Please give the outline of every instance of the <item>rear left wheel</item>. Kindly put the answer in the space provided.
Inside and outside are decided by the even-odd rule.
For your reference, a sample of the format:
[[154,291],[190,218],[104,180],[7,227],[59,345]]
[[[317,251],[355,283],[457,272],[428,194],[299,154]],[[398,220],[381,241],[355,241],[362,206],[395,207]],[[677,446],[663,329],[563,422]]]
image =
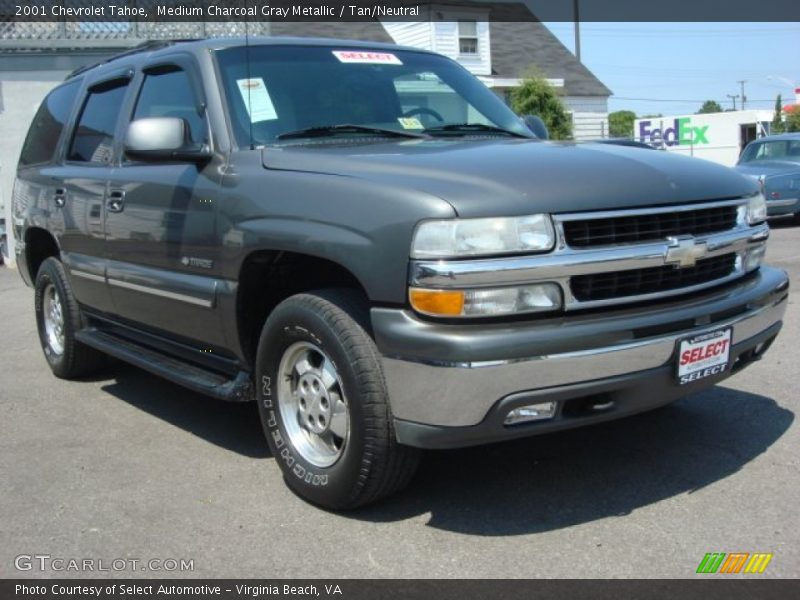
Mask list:
[[56,258],[52,257],[45,260],[38,270],[35,286],[35,308],[38,332],[42,348],[52,372],[58,377],[68,379],[86,375],[104,365],[106,361],[105,355],[77,341],[74,334],[84,326],[84,319],[77,301],[74,297],[62,263]]

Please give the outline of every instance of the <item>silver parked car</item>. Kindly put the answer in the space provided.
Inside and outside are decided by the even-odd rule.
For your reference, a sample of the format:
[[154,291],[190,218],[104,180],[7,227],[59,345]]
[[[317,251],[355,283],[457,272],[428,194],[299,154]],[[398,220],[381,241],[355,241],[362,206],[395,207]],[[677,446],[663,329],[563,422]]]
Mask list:
[[747,145],[740,157],[735,169],[761,181],[768,208],[768,217],[793,217],[800,222],[800,132],[765,137],[754,141]]

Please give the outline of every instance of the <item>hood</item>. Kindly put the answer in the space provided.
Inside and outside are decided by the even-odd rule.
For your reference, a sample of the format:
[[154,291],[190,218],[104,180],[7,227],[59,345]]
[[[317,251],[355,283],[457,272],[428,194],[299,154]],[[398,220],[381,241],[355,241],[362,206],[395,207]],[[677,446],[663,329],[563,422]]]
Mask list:
[[659,205],[738,197],[756,192],[759,186],[750,178],[744,177],[727,168],[702,160],[636,148],[603,144],[554,143],[520,139],[493,139],[473,140],[411,140],[371,143],[330,140],[300,145],[268,147],[262,150],[262,164],[268,169],[315,173],[367,179],[386,185],[409,188],[434,195],[450,203],[460,217],[515,215],[537,212],[565,212]]
[[757,161],[740,164],[733,168],[738,172],[753,177],[782,175],[786,175],[792,173],[800,173],[800,163],[785,161]]

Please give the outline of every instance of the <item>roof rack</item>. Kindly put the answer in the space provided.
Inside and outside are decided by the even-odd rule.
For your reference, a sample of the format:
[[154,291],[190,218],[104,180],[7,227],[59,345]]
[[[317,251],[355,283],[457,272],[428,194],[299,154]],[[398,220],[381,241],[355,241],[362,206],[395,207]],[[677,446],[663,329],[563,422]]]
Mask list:
[[153,51],[171,46],[177,43],[198,41],[198,39],[167,39],[165,40],[149,40],[137,45],[130,49],[112,56],[102,61],[92,64],[80,67],[68,74],[65,80],[68,80],[80,74],[88,71],[97,67],[117,60],[121,58],[137,54],[144,52]]

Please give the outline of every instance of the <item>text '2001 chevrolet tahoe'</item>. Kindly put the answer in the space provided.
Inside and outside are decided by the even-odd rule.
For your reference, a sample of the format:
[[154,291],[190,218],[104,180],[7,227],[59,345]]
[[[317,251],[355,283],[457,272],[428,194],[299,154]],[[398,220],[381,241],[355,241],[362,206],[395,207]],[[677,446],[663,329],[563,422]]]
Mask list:
[[267,38],[150,44],[73,74],[48,95],[35,117],[20,157],[13,201],[20,273],[34,291],[40,342],[53,373],[65,379],[84,375],[110,354],[205,394],[229,401],[256,400],[268,444],[290,487],[312,503],[340,510],[360,506],[400,490],[412,478],[421,450],[480,444],[590,424],[649,410],[716,383],[761,357],[780,329],[790,287],[785,272],[761,264],[768,235],[765,202],[755,181],[704,161],[622,146],[543,142],[485,86],[454,61],[433,53],[388,45],[322,40]]

